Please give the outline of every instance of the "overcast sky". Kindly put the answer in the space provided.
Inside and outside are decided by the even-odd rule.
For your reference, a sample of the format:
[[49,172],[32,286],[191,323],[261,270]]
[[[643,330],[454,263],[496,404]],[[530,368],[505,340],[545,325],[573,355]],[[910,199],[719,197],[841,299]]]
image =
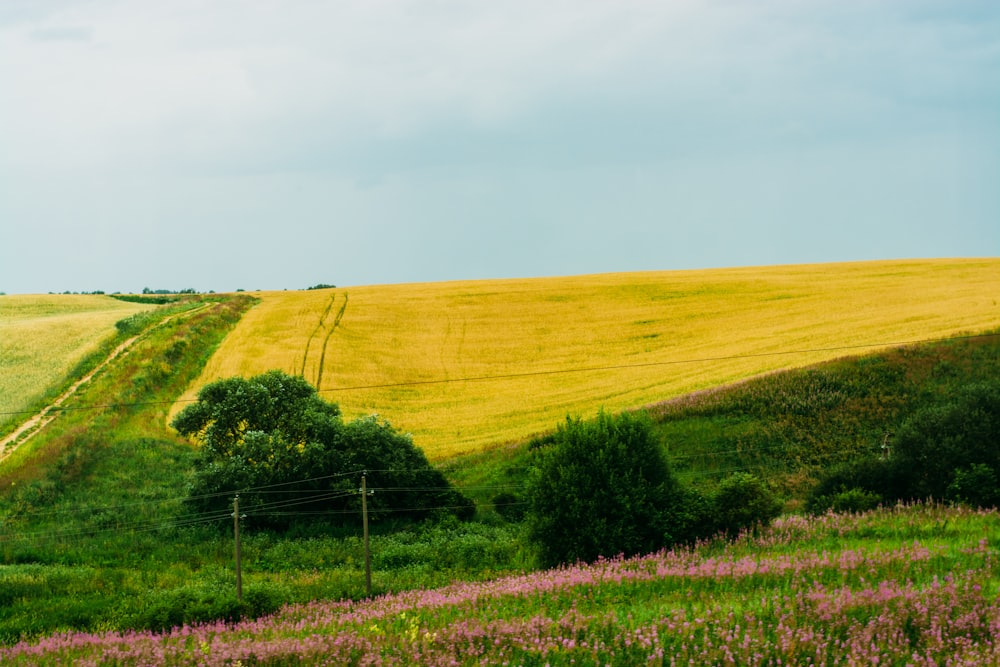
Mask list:
[[994,0],[705,0],[502,0],[159,0],[0,0],[0,292],[291,289],[323,283],[342,285],[898,258],[1000,255],[1000,4]]

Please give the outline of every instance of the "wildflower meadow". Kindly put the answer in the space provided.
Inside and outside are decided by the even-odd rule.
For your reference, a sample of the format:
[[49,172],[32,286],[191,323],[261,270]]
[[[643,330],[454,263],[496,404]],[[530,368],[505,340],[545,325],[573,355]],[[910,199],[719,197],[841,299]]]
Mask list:
[[457,583],[438,589],[403,592],[360,601],[322,601],[286,607],[268,617],[237,623],[177,627],[165,633],[65,633],[0,649],[0,664],[9,665],[513,665],[984,665],[1000,663],[997,549],[1000,527],[997,513],[931,504],[881,509],[859,515],[785,516],[766,529],[744,534],[731,543],[716,539],[686,548],[626,559],[618,558],[475,583]]

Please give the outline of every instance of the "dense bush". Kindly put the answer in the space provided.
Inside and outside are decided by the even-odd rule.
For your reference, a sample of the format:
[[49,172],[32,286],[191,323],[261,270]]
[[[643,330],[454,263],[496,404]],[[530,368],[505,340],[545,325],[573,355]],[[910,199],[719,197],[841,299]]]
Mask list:
[[163,631],[182,626],[220,620],[234,622],[244,618],[255,618],[276,612],[285,602],[291,594],[287,588],[274,584],[252,584],[247,586],[242,600],[238,600],[234,586],[229,582],[191,584],[175,589],[151,592],[144,598],[137,601],[136,610],[132,612],[129,621],[130,627],[155,631]]
[[624,413],[615,417],[602,413],[592,422],[569,419],[557,429],[553,447],[541,454],[541,461],[529,487],[528,531],[544,565],[594,560],[601,556],[630,555],[652,551],[664,546],[670,535],[665,509],[680,496],[679,489],[646,417]]
[[750,474],[741,472],[732,475],[721,482],[712,498],[712,514],[718,531],[733,536],[745,529],[768,525],[781,513],[781,503],[762,480]]
[[967,468],[961,468],[954,471],[953,479],[946,491],[946,497],[953,501],[979,507],[1000,507],[1000,489],[996,473],[994,469],[984,464],[973,464]]
[[118,332],[122,335],[131,336],[141,332],[152,322],[159,316],[155,313],[151,312],[139,312],[131,315],[116,322],[115,326]]
[[816,514],[822,513],[828,510],[841,513],[859,513],[873,509],[882,504],[882,498],[877,493],[857,487],[843,489],[831,494],[816,496],[810,499],[809,509]]

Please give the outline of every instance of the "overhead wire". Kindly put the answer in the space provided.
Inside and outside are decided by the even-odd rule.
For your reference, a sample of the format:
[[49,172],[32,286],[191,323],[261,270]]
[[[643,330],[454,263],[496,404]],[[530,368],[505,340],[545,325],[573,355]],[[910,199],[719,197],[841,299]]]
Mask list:
[[[361,385],[324,389],[319,393],[325,393],[465,382],[475,382],[572,373],[578,373],[723,361],[774,356],[875,348],[889,348],[911,345],[995,337],[1000,333],[984,333],[938,338],[814,348],[631,364],[619,364],[428,380]],[[110,505],[27,511],[16,515],[37,517],[127,510],[147,506],[233,496],[237,494],[306,493],[310,491],[281,488],[365,473],[405,472],[414,474],[438,468],[408,470],[388,469],[360,469],[306,479],[191,496],[183,496]],[[165,520],[160,519],[118,523],[113,527],[19,533],[15,537],[27,539],[86,537],[125,530],[138,532],[195,526],[219,521],[233,515],[229,509],[211,512],[182,515]],[[276,510],[307,504],[344,498],[357,493],[353,490],[309,497],[253,505],[253,512],[279,514]],[[47,413],[171,404],[198,400],[186,399],[178,401],[145,401],[50,408]],[[753,455],[761,452],[760,447],[753,450],[728,450],[695,454],[672,455],[668,458],[675,459],[736,454]],[[757,469],[744,466],[712,470],[680,472],[685,476],[704,476]],[[507,484],[458,486],[460,490],[484,490],[522,488],[523,484]],[[454,508],[454,505],[417,508],[377,508],[380,513],[407,512]],[[441,490],[434,487],[375,487],[371,490],[424,492]],[[361,510],[331,510],[321,512],[302,512],[302,514],[336,514],[357,513]],[[1,411],[0,416],[35,413],[35,410]],[[502,503],[516,506],[524,502]],[[282,511],[283,516],[297,513]]]
[[[889,348],[1000,336],[1000,333],[980,333],[936,338],[870,343],[766,352],[729,355],[626,364],[617,364],[556,369],[489,375],[393,382],[320,389],[317,393],[343,392],[455,383],[476,382],[565,374],[580,373],[715,362],[778,356],[877,348]],[[53,407],[42,412],[61,412],[109,409],[197,402],[197,398],[156,401],[146,401]],[[37,410],[0,411],[0,416],[37,413]]]

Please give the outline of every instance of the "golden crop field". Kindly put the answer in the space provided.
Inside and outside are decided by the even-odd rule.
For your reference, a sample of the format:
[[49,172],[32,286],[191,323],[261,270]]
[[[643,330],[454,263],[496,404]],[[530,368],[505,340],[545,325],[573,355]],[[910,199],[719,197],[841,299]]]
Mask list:
[[324,397],[339,404],[347,418],[376,412],[413,438],[433,460],[487,448],[551,430],[568,415],[590,417],[602,408],[615,412],[767,372],[865,352],[897,343],[937,338],[1000,327],[1000,259],[897,261],[590,275],[556,278],[365,286],[298,292],[267,292],[225,340],[185,399],[210,380],[235,375],[250,376],[273,368],[302,375],[319,387]]
[[148,305],[123,302],[103,295],[1,295],[0,300],[0,421],[4,414],[22,410],[65,376],[85,356],[98,348],[101,342],[115,333],[114,323],[136,312],[149,309]]

